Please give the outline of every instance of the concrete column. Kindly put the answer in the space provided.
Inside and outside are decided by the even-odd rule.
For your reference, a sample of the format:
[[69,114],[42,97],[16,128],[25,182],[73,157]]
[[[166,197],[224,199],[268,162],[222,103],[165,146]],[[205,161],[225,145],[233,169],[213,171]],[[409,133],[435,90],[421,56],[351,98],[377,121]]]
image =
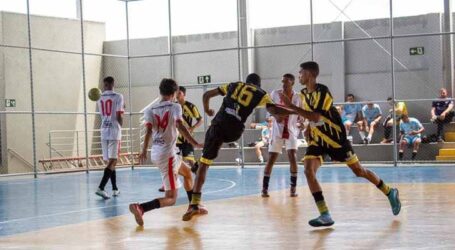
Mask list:
[[[251,38],[249,35],[249,31],[248,8],[248,0],[237,0],[238,8],[238,23],[239,21],[238,30],[239,34],[238,35],[238,40],[239,38],[238,45],[241,47],[245,47],[251,45]],[[250,59],[252,54],[248,50],[244,49],[245,50],[240,50],[239,57],[240,57],[239,64],[240,62],[239,70],[239,74],[241,78],[240,80],[244,80],[249,72],[254,70],[254,65],[249,64]]]
[[[443,75],[443,86],[447,87],[448,92],[452,94],[452,98],[455,94],[454,92],[455,88],[453,86],[453,65],[452,42],[452,35],[444,35],[442,38],[442,42],[443,70],[444,68]],[[444,0],[444,9],[442,27],[442,32],[452,32],[453,30],[451,8],[451,0]]]

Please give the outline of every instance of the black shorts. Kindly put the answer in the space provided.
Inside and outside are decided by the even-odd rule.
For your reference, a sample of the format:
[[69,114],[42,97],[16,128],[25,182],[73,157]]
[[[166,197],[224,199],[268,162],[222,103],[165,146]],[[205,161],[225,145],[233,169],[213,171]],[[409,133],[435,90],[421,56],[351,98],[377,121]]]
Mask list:
[[201,159],[199,160],[203,163],[210,165],[217,156],[220,149],[223,143],[227,143],[237,141],[241,136],[245,128],[241,127],[233,128],[235,127],[224,126],[220,124],[212,124],[207,131],[205,137],[204,146]]
[[180,144],[177,144],[177,148],[178,147],[180,152],[178,153],[184,158],[189,157],[193,157],[194,159],[194,148],[191,144],[187,142],[184,142]]
[[350,143],[347,139],[343,144],[341,148],[330,148],[321,146],[311,145],[308,147],[305,155],[303,160],[307,159],[318,158],[322,161],[322,160],[326,154],[333,160],[331,161],[343,162],[347,164],[352,164],[358,162],[358,159],[354,152]]

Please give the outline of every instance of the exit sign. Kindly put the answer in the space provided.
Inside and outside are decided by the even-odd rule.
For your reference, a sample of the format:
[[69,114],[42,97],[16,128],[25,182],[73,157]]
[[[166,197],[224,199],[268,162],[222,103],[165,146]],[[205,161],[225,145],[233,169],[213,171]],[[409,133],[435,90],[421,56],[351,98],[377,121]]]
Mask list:
[[410,48],[409,52],[411,56],[412,55],[424,55],[424,47],[412,47],[414,48]]
[[199,84],[211,83],[211,76],[209,75],[205,75],[203,76],[199,76],[197,77],[198,81],[198,85]]
[[5,106],[8,107],[16,107],[16,100],[14,99],[5,99]]

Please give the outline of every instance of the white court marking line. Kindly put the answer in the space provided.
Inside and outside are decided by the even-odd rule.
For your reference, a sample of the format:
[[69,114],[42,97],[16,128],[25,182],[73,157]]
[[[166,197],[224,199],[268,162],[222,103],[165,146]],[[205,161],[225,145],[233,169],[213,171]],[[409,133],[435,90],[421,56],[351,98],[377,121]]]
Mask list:
[[[132,202],[127,202],[129,203],[121,203],[116,205],[106,206],[96,207],[70,211],[52,214],[41,215],[37,216],[21,218],[4,221],[0,221],[0,224],[6,224],[8,223],[22,221],[34,219],[43,218],[54,216],[57,216],[70,214],[83,212],[93,210],[110,208],[115,207],[125,206],[130,204]],[[228,190],[233,188],[237,184],[233,181],[225,179],[213,178],[211,179],[214,180],[222,181],[226,182],[231,183],[231,185],[227,187],[222,189],[205,192],[204,193],[204,194],[208,194],[220,192]],[[105,217],[108,218],[110,217]],[[104,218],[99,218],[102,219]]]

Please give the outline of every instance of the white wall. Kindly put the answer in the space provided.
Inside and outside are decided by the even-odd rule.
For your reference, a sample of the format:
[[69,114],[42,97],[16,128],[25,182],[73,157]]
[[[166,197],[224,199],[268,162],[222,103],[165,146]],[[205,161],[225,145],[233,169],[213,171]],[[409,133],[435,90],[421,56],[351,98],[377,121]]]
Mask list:
[[[34,50],[32,55],[35,104],[36,111],[56,111],[83,112],[82,71],[82,55]],[[0,57],[3,64],[0,87],[4,93],[4,98],[16,99],[18,105],[14,108],[5,108],[3,101],[1,105],[2,110],[13,111],[31,111],[29,63],[28,49],[4,48],[0,51]],[[37,48],[61,50],[80,52],[81,48],[80,27],[80,20],[35,16],[31,16],[32,36],[32,47]],[[28,162],[32,163],[32,140],[31,115],[21,115],[11,114],[2,117],[2,130],[7,134],[2,139],[2,147],[7,164],[9,173],[29,171],[32,169],[24,167],[24,162],[6,151],[8,149],[16,151]],[[36,142],[38,159],[48,158],[48,134],[50,130],[84,130],[84,115],[36,115]],[[2,38],[5,43],[26,46],[27,36],[26,15],[0,12],[2,23]],[[86,47],[92,51],[102,52],[102,44],[105,39],[104,32],[104,24],[93,22],[85,22]],[[102,57],[88,56],[86,60],[86,76],[87,88],[98,86],[100,81]],[[89,101],[88,106],[89,110],[95,110],[95,103]],[[89,124],[94,124],[92,115],[89,120]],[[67,152],[68,156],[74,152]],[[67,149],[73,150],[72,146]]]

